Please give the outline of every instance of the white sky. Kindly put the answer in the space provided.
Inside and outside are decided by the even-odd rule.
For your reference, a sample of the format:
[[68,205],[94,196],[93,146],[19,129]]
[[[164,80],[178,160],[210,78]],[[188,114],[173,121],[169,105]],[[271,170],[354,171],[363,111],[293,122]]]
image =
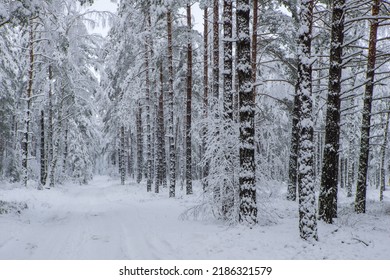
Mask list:
[[[95,0],[94,3],[88,10],[107,11],[115,13],[117,9],[117,2],[119,1],[113,0]],[[203,12],[199,7],[198,3],[195,3],[192,7],[192,12],[194,20],[194,29],[202,33],[203,33]],[[108,31],[110,27],[108,25],[104,27],[100,25],[93,30],[93,32],[100,33],[104,36],[106,36]]]

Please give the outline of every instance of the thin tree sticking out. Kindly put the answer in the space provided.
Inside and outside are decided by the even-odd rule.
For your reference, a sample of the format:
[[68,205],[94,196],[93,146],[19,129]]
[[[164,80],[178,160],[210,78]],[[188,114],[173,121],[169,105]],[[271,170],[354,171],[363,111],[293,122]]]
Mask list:
[[385,161],[387,145],[389,128],[390,115],[389,111],[387,114],[386,112],[386,120],[384,128],[384,135],[383,142],[381,146],[381,163],[380,182],[380,193],[379,197],[380,201],[383,201],[384,196],[383,194],[385,190],[385,169],[386,171],[385,165]]
[[42,109],[41,114],[40,122],[41,128],[40,148],[40,184],[39,188],[42,189],[46,184],[47,174],[46,161],[45,142],[45,125],[44,112]]
[[149,38],[147,36],[145,47],[145,81],[146,93],[145,91],[146,97],[146,123],[147,157],[146,171],[147,175],[147,192],[151,192],[152,190],[152,154],[151,131],[151,107],[150,88],[149,65],[149,44],[148,40]]
[[224,129],[227,133],[228,139],[227,151],[225,155],[227,164],[226,165],[225,170],[227,178],[225,178],[222,202],[222,212],[225,219],[228,219],[233,209],[234,203],[234,198],[233,179],[231,179],[233,171],[233,155],[230,151],[234,150],[233,149],[231,141],[234,137],[233,129],[232,124],[233,126],[233,39],[232,41],[233,31],[232,27],[233,19],[233,5],[232,0],[224,0],[223,13],[223,19],[224,41],[223,45],[224,55],[223,86],[224,122]]
[[174,137],[174,101],[173,68],[173,57],[172,34],[172,14],[170,6],[167,11],[167,28],[168,50],[168,103],[169,108],[168,127],[169,151],[169,170],[170,176],[169,197],[175,197],[176,179],[176,157]]
[[369,144],[371,120],[372,103],[374,87],[376,56],[376,52],[377,32],[379,23],[377,18],[380,8],[381,0],[373,0],[372,13],[373,18],[371,22],[370,29],[368,56],[366,79],[367,82],[365,88],[361,129],[361,137],[359,159],[358,175],[356,196],[355,199],[355,212],[360,213],[365,213],[366,209],[366,203],[367,177],[369,153]]
[[239,182],[239,196],[240,200],[239,213],[239,222],[250,225],[257,223],[256,187],[255,182],[255,160],[254,137],[255,130],[254,126],[255,104],[254,104],[251,67],[250,34],[250,9],[249,0],[238,0],[236,9],[237,21],[237,55],[238,59],[237,66],[237,71],[239,87],[239,106],[240,140],[239,155],[240,159]]
[[186,194],[188,195],[193,193],[192,186],[192,153],[191,132],[192,110],[191,111],[192,103],[192,37],[191,8],[191,4],[187,3],[187,23],[188,33],[187,56],[187,89],[186,112],[186,132],[185,130],[186,136]]
[[137,132],[137,171],[137,183],[139,183],[142,181],[143,171],[143,139],[142,118],[142,109],[141,104],[138,104],[138,110],[136,114],[136,118],[137,126],[136,128]]
[[[220,61],[219,44],[219,0],[214,0],[213,5],[213,65],[213,78],[212,89],[213,95],[211,101],[211,110],[214,114],[216,127],[215,126],[214,131],[212,137],[217,138],[219,131],[218,123],[219,115],[219,66],[220,68],[219,61]],[[221,190],[219,184],[215,184],[213,188],[214,196],[214,200],[217,205],[219,205],[221,198]],[[212,170],[215,166],[211,166]]]
[[120,135],[120,164],[121,168],[120,169],[121,185],[124,185],[125,183],[126,170],[125,159],[125,130],[124,126],[121,126]]
[[[204,38],[203,62],[203,119],[206,120],[208,116],[208,90],[209,92],[208,69],[208,8],[206,5],[204,8],[204,29],[203,33]],[[207,188],[207,177],[209,173],[209,166],[206,162],[203,167],[202,178],[203,176],[203,190],[205,191]],[[207,140],[206,138],[208,129],[207,128],[207,124],[205,123],[202,131],[203,135],[202,147],[203,153],[206,151],[206,146]]]
[[298,82],[295,88],[295,93],[293,105],[292,119],[291,138],[290,150],[289,161],[288,182],[287,199],[291,201],[295,201],[297,196],[298,164],[298,156],[299,134],[299,127],[298,127],[300,116],[300,99],[298,93]]
[[29,68],[28,72],[29,78],[28,77],[27,100],[27,104],[25,124],[25,129],[24,138],[22,142],[22,152],[23,156],[22,160],[23,178],[23,182],[24,186],[27,186],[28,176],[28,162],[29,152],[28,148],[29,144],[30,125],[32,97],[33,93],[34,66],[35,55],[34,50],[34,24],[33,19],[30,19],[29,42]]
[[333,0],[332,18],[331,39],[329,79],[327,105],[327,110],[325,132],[325,141],[321,182],[321,189],[319,199],[319,218],[324,220],[327,223],[333,223],[333,218],[337,217],[337,200],[339,161],[340,124],[340,96],[341,90],[342,62],[344,35],[345,0]]
[[313,125],[312,102],[312,78],[311,45],[314,0],[301,0],[300,11],[300,21],[301,27],[299,28],[298,41],[298,94],[300,101],[301,109],[299,126],[300,138],[298,150],[298,183],[299,205],[299,226],[301,238],[307,240],[318,240],[315,204],[314,178],[313,169],[314,150],[313,139]]

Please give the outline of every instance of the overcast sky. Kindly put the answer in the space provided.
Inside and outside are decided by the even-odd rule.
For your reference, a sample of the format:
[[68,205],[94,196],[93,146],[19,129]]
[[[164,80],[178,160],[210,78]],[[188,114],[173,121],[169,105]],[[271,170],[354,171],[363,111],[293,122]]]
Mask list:
[[[117,2],[119,1],[107,0],[95,0],[93,5],[89,8],[88,7],[89,10],[106,11],[114,12],[115,13],[117,9]],[[202,33],[203,31],[203,12],[199,7],[198,3],[195,3],[192,7],[192,12],[194,20],[195,20],[194,25],[194,29],[195,29]],[[104,27],[100,25],[100,26],[94,29],[93,32],[101,33],[104,36],[106,36],[108,31],[110,27],[108,26]]]

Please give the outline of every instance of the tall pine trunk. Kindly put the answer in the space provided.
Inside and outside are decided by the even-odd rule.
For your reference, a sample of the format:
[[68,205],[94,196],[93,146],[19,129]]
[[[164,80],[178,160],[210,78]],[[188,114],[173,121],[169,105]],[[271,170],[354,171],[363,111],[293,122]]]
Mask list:
[[136,128],[137,132],[137,171],[137,183],[139,183],[142,181],[143,171],[143,139],[142,118],[142,109],[141,104],[138,104],[138,110],[136,114],[136,118],[137,126]]
[[150,93],[150,87],[149,64],[149,39],[147,37],[145,47],[145,85],[146,93],[145,91],[146,99],[145,98],[146,106],[146,138],[147,144],[146,142],[147,149],[146,153],[147,153],[146,175],[147,183],[147,192],[152,192],[152,154],[151,131],[151,110],[150,106],[151,102]]
[[41,131],[40,144],[40,189],[42,189],[46,184],[47,174],[46,161],[45,142],[45,125],[44,112],[42,109],[41,113],[40,124]]
[[233,126],[233,32],[232,28],[233,18],[233,5],[232,0],[224,0],[223,12],[224,48],[223,90],[224,118],[225,118],[224,129],[227,133],[227,148],[225,156],[226,158],[226,165],[225,170],[227,178],[225,178],[222,202],[222,212],[225,219],[229,218],[231,212],[232,212],[234,204],[233,173],[233,154],[231,153],[233,149],[231,140],[234,138]]
[[[208,103],[209,105],[208,98],[209,87],[208,70],[209,72],[208,63],[208,31],[208,8],[206,5],[204,8],[204,29],[203,34],[204,38],[203,60],[203,119],[207,121],[208,115]],[[209,164],[206,162],[203,167],[202,173],[203,181],[203,191],[206,191],[208,184],[206,179],[209,173]],[[205,121],[202,133],[202,148],[204,154],[207,147],[207,139],[208,129],[206,121]]]
[[254,97],[252,82],[251,55],[250,29],[250,9],[249,0],[238,0],[236,9],[237,21],[237,55],[238,59],[237,66],[237,71],[239,87],[239,113],[240,133],[239,137],[240,141],[239,152],[240,161],[239,180],[239,196],[240,200],[239,213],[239,222],[251,225],[257,223],[256,185],[255,174],[255,155],[254,138],[255,134],[254,123],[255,110]]
[[120,137],[120,164],[121,168],[120,169],[121,185],[125,185],[126,170],[125,157],[125,130],[124,126],[121,126]]
[[384,130],[384,137],[383,142],[381,148],[381,163],[380,182],[380,196],[379,194],[380,201],[383,201],[383,193],[385,190],[385,169],[386,171],[385,164],[386,151],[387,147],[388,135],[389,127],[390,113],[387,113],[386,116],[386,120]]
[[314,175],[313,167],[314,153],[313,134],[314,130],[314,126],[312,110],[312,82],[311,47],[313,12],[314,0],[301,0],[300,11],[300,26],[298,36],[298,95],[300,99],[300,112],[299,131],[300,137],[298,149],[298,183],[299,205],[299,220],[300,238],[307,240],[318,240],[315,204]]
[[186,141],[186,194],[188,195],[193,193],[192,186],[192,153],[191,132],[192,110],[192,61],[193,57],[192,52],[192,33],[191,10],[191,5],[187,3],[187,21],[188,33],[187,56],[187,89],[186,112],[186,129],[185,133]]
[[33,90],[34,68],[34,62],[35,58],[34,49],[34,32],[33,27],[34,29],[33,19],[30,19],[29,42],[29,61],[28,80],[27,95],[26,93],[27,104],[25,124],[25,128],[24,137],[22,143],[22,160],[23,178],[23,182],[24,186],[27,186],[28,176],[28,172],[29,144],[30,138],[29,140],[31,117],[31,110]]
[[169,193],[169,197],[175,197],[176,181],[176,155],[174,137],[174,93],[173,60],[172,32],[172,13],[171,8],[168,8],[167,15],[167,24],[168,54],[168,105],[169,109],[168,124],[169,153],[169,174],[170,180]]
[[355,201],[355,212],[360,213],[365,213],[366,209],[367,176],[369,155],[369,144],[371,120],[372,103],[374,87],[376,56],[376,52],[377,32],[379,23],[377,18],[380,8],[381,0],[373,0],[372,13],[373,18],[371,22],[370,29],[368,57],[366,77],[367,82],[365,88],[363,109],[361,129],[361,137],[359,159],[357,186]]
[[[340,103],[342,67],[342,61],[344,37],[345,1],[346,0],[333,0],[332,19],[331,38],[330,61],[326,118],[325,133],[325,141],[321,180],[321,186],[319,198],[319,218],[324,220],[327,223],[333,223],[333,218],[337,217],[337,199],[339,163],[340,122]],[[344,168],[343,163],[340,168]]]
[[298,155],[299,135],[299,131],[300,107],[300,98],[298,94],[298,82],[295,88],[294,102],[293,103],[292,119],[291,137],[289,161],[288,182],[287,199],[291,201],[296,201],[297,191],[298,169]]

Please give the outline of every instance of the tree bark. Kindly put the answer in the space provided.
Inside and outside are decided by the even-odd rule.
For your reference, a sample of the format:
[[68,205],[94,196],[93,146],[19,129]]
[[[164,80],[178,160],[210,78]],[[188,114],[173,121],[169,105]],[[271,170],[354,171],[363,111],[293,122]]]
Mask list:
[[287,195],[287,199],[291,201],[296,201],[297,191],[298,167],[298,153],[299,135],[299,131],[300,107],[300,99],[298,93],[298,85],[297,83],[295,90],[294,102],[293,107],[292,117],[291,140],[290,146],[289,165],[289,169],[288,173],[289,175]]
[[232,27],[233,21],[233,5],[232,0],[224,0],[223,11],[223,18],[224,42],[223,40],[224,54],[223,87],[224,118],[224,128],[227,139],[226,155],[225,153],[226,162],[225,173],[226,171],[227,180],[225,178],[222,202],[222,213],[225,219],[228,219],[232,212],[234,205],[234,191],[233,186],[234,182],[233,177],[233,156],[232,151],[233,149],[231,139],[234,139],[233,124],[233,31]]
[[143,171],[143,138],[142,119],[142,109],[141,104],[138,104],[138,112],[136,113],[137,123],[137,183],[139,183],[142,181]]
[[360,146],[359,161],[357,185],[357,190],[355,200],[355,213],[365,213],[366,209],[367,176],[369,155],[369,144],[371,120],[372,102],[374,87],[376,57],[376,51],[377,33],[379,22],[377,18],[382,0],[373,0],[372,13],[373,18],[371,22],[370,29],[368,57],[366,77],[367,82],[365,88],[363,109],[361,129],[361,141]]
[[32,99],[33,91],[34,67],[35,54],[34,53],[34,29],[33,31],[34,26],[33,19],[30,19],[29,42],[29,61],[28,80],[27,95],[26,93],[27,104],[25,124],[25,130],[24,137],[22,143],[22,159],[23,179],[23,183],[27,188],[28,174],[28,166],[29,148],[28,150],[29,144],[30,124]]
[[239,113],[240,133],[239,137],[240,141],[239,153],[240,159],[239,184],[239,196],[240,200],[239,213],[239,222],[251,225],[257,223],[256,185],[255,174],[255,157],[254,136],[255,132],[254,125],[255,106],[253,97],[254,93],[252,83],[251,54],[250,47],[251,47],[249,30],[250,26],[250,9],[249,0],[238,0],[236,11],[238,25],[237,26],[237,54],[238,60],[237,67],[237,71],[239,87]]
[[150,88],[149,65],[149,45],[148,47],[149,41],[148,43],[149,39],[147,36],[145,47],[145,87],[146,93],[145,91],[146,113],[146,138],[147,144],[146,142],[147,148],[147,164],[146,168],[147,178],[147,192],[151,192],[152,190],[152,156],[151,149],[152,151],[151,134],[151,120],[150,111],[151,113],[150,105],[151,101],[150,96]]
[[313,165],[314,154],[313,135],[314,125],[312,111],[312,80],[311,49],[313,13],[314,0],[301,0],[300,13],[300,21],[301,27],[299,28],[298,41],[298,94],[301,106],[299,128],[300,137],[298,149],[298,183],[299,205],[299,220],[300,238],[307,240],[318,240],[316,216]]
[[188,33],[187,56],[187,89],[186,112],[186,157],[186,194],[188,195],[193,193],[192,186],[192,152],[191,133],[192,111],[192,61],[193,57],[192,50],[192,33],[191,10],[191,5],[187,3],[187,21]]
[[40,150],[40,189],[41,189],[46,185],[47,173],[46,162],[45,143],[45,125],[44,116],[44,112],[42,109],[41,113],[41,117],[40,122],[41,127]]
[[174,102],[173,65],[173,57],[172,34],[172,12],[169,6],[167,13],[167,24],[168,54],[168,104],[169,108],[168,127],[169,151],[169,170],[170,176],[169,197],[175,197],[176,181],[176,155],[174,137]]
[[383,142],[381,148],[381,163],[380,182],[380,193],[379,198],[380,196],[380,201],[383,201],[383,193],[385,190],[385,180],[386,176],[385,171],[386,173],[385,161],[387,145],[388,138],[389,124],[390,117],[390,113],[387,113],[386,116],[386,120],[384,130],[384,137]]
[[125,159],[125,130],[124,126],[121,126],[120,137],[120,163],[121,167],[120,169],[121,185],[125,185],[126,170]]
[[[204,8],[204,29],[203,34],[204,38],[203,63],[203,84],[204,82],[203,89],[203,119],[206,120],[208,117],[208,94],[209,90],[208,67],[208,8],[206,5]],[[208,185],[207,181],[207,177],[209,173],[209,164],[206,162],[203,167],[202,173],[203,181],[202,180],[203,187],[203,191],[206,191]],[[202,134],[203,132],[202,139],[202,148],[204,154],[207,147],[207,140],[208,128],[205,120],[203,129]]]

